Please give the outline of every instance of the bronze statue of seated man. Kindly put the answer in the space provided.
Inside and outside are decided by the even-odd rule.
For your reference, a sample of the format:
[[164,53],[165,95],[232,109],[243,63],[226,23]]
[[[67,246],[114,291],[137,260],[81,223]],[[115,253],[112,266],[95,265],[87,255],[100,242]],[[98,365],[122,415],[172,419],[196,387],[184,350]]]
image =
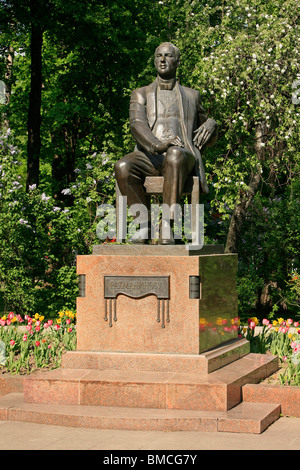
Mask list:
[[[206,193],[208,189],[200,151],[204,146],[213,145],[217,139],[218,130],[216,122],[212,119],[208,119],[201,105],[199,92],[193,89],[181,86],[176,78],[177,67],[180,63],[180,53],[178,48],[170,43],[163,43],[156,49],[154,62],[157,72],[157,79],[149,85],[133,91],[131,95],[130,108],[130,121],[131,131],[136,143],[134,151],[124,157],[115,164],[115,175],[122,195],[126,196],[129,207],[135,204],[142,204],[148,208],[148,203],[143,184],[146,176],[164,176],[163,195],[163,203],[171,207],[180,202],[185,182],[189,175],[194,174],[199,177],[201,192]],[[136,232],[138,236],[132,238],[132,242],[145,243],[149,238],[149,223],[148,218],[140,221],[140,230]],[[161,240],[161,244],[174,244],[173,230],[169,230],[169,236]],[[170,211],[170,220],[162,220],[162,229],[165,234],[164,224],[169,224],[174,218],[174,214]]]

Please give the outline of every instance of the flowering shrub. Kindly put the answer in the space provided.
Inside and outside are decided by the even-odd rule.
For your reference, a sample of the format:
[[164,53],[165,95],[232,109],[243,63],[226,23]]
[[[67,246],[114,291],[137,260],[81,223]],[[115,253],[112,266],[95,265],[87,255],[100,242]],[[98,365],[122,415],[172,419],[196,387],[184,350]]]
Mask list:
[[70,310],[61,310],[55,320],[50,319],[46,322],[43,315],[36,314],[33,316],[25,315],[24,320],[20,315],[16,315],[12,312],[4,316],[0,320],[0,340],[4,345],[6,353],[5,361],[1,360],[0,371],[21,374],[28,373],[36,368],[55,368],[60,366],[62,354],[66,351],[76,349],[76,323],[75,325],[76,314]]
[[271,322],[267,319],[262,319],[262,329],[257,335],[255,329],[259,323],[256,317],[248,318],[248,326],[244,327],[240,327],[240,335],[245,337],[250,343],[251,352],[261,353],[265,353],[269,351],[272,355],[277,355],[283,367],[283,371],[279,377],[282,385],[286,384],[291,385],[300,385],[300,327],[299,322],[288,319],[279,318]]
[[[31,185],[26,193],[22,165],[22,157],[14,142],[12,134],[8,131],[0,136],[0,293],[5,305],[23,315],[28,314],[33,311],[45,312],[46,317],[50,317],[63,307],[75,309],[75,300],[78,293],[78,279],[76,275],[76,254],[89,254],[93,244],[99,243],[96,233],[97,220],[96,213],[98,205],[113,192],[114,180],[110,176],[113,170],[109,155],[95,153],[81,161],[82,168],[76,168],[76,184],[62,190],[62,194],[72,199],[58,202],[51,194],[51,186],[43,184],[37,190],[36,185]],[[101,186],[103,194],[98,192]]]

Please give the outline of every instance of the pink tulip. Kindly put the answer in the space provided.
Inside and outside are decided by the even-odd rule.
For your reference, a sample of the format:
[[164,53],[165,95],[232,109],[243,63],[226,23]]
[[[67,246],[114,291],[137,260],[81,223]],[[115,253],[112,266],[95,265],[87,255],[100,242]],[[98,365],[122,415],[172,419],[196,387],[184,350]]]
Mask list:
[[40,332],[40,326],[36,326],[35,329],[36,332]]
[[53,320],[48,320],[48,325],[51,326],[53,324]]
[[5,326],[6,323],[5,320],[0,319],[0,326]]
[[12,347],[15,343],[15,341],[14,340],[10,340],[10,344]]
[[270,322],[269,321],[268,319],[263,319],[262,324],[266,326],[268,326]]
[[24,327],[29,331],[33,330],[32,329],[32,325],[29,324]]
[[44,323],[43,327],[46,329],[50,326],[49,325],[48,323]]
[[14,316],[13,312],[9,312],[8,317],[9,320],[12,320]]
[[41,321],[37,320],[35,324],[37,325],[35,326],[40,326],[41,325]]
[[26,342],[27,340],[27,336],[25,333],[23,336],[23,341]]
[[60,328],[60,325],[56,324],[54,327],[54,328],[57,332]]
[[288,327],[280,326],[279,328],[279,332],[284,333],[288,333],[286,332],[290,329]]
[[10,319],[6,320],[6,325],[9,326],[11,325],[11,321],[9,320]]
[[298,327],[299,326],[299,322],[294,322],[294,327]]
[[68,318],[66,321],[66,324],[70,324],[71,322],[70,318],[69,320]]
[[250,329],[253,330],[254,330],[256,325],[255,326],[255,322],[251,321],[249,325]]

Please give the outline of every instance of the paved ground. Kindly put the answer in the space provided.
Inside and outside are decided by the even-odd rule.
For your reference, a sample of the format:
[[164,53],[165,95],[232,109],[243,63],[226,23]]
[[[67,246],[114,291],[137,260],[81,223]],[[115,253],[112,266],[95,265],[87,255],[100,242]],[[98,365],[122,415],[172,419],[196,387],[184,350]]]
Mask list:
[[[115,450],[117,456],[122,455],[119,451],[131,451],[141,450],[150,451],[161,450],[166,451],[195,450],[300,450],[300,418],[294,418],[282,417],[261,434],[222,433],[218,432],[182,432],[122,431],[74,428],[26,423],[0,421],[0,450],[104,450],[108,451]],[[104,458],[101,452],[100,460]],[[129,453],[134,456],[134,452]]]

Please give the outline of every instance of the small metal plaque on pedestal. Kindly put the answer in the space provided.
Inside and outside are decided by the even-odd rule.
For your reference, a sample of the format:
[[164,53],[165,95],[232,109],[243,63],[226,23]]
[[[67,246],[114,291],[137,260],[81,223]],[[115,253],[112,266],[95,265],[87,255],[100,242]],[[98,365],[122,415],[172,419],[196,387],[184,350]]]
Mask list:
[[[109,326],[112,327],[112,320],[117,321],[116,305],[117,295],[122,294],[132,298],[142,298],[151,295],[155,295],[157,298],[157,320],[158,322],[162,321],[162,328],[165,328],[165,319],[168,323],[169,321],[170,278],[169,276],[104,276],[105,317],[104,315],[105,322],[109,320]],[[109,301],[109,306],[106,305]]]

